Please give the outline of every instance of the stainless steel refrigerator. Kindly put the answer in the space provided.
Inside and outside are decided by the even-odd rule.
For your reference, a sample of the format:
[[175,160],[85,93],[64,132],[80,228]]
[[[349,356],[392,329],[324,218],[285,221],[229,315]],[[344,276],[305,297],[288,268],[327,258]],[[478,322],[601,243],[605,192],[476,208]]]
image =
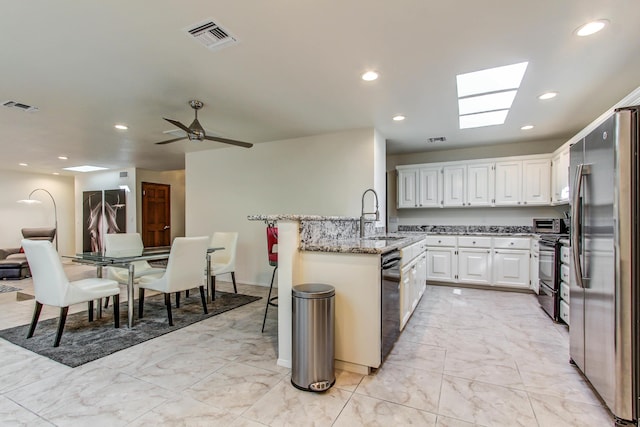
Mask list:
[[570,148],[570,178],[572,222],[571,234],[572,256],[570,299],[570,358],[584,374],[621,425],[637,422],[640,380],[638,341],[639,328],[638,245],[638,117],[640,107],[620,108],[595,130]]

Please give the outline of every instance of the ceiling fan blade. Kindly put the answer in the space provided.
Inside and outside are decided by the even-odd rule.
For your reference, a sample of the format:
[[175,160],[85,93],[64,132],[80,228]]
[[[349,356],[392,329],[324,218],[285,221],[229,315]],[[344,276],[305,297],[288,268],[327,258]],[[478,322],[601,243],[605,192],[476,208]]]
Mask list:
[[184,131],[188,134],[192,133],[191,129],[187,127],[183,124],[177,121],[171,119],[165,118],[163,118],[163,119],[176,126]]
[[160,145],[166,144],[174,142],[185,139],[187,139],[186,135],[185,137],[176,138],[169,140],[155,143],[155,144]]
[[209,136],[205,136],[204,139],[208,140],[215,141],[247,148],[252,148],[253,144],[241,141],[217,137]]

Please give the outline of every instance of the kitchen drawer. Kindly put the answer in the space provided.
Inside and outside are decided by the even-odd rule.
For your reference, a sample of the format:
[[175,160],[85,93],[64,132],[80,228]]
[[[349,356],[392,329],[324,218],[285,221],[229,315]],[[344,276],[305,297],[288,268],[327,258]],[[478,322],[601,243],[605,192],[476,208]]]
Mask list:
[[565,264],[561,264],[560,273],[560,280],[566,283],[570,283],[570,268],[569,266]]
[[569,305],[564,301],[560,300],[560,309],[559,307],[560,314],[560,318],[568,325],[569,325],[569,321],[570,309]]
[[565,282],[561,282],[560,287],[560,296],[562,300],[566,301],[566,303],[569,303],[570,299],[570,288],[569,284]]
[[467,236],[459,236],[458,239],[458,247],[469,247],[490,248],[491,246],[491,237]]
[[494,248],[499,249],[530,249],[530,238],[522,238],[500,237],[493,237]]
[[564,246],[563,244],[560,249],[560,258],[562,263],[565,264],[570,265],[571,249],[569,246]]
[[426,239],[427,246],[431,246],[456,247],[456,242],[457,236],[428,236]]

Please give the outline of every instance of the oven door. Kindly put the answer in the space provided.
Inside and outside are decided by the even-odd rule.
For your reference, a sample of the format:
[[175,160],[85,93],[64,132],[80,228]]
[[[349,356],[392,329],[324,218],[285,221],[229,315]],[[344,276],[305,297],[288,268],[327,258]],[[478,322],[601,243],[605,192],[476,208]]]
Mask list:
[[557,290],[558,287],[556,282],[557,252],[556,245],[550,242],[546,242],[540,239],[539,246],[539,280],[553,290]]

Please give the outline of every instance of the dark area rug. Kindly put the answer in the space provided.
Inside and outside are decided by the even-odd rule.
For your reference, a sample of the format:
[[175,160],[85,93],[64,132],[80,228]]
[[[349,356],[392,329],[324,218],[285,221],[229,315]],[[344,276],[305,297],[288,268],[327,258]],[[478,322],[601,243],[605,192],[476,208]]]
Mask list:
[[20,288],[16,288],[12,286],[1,284],[0,285],[0,293],[13,292],[22,290]]
[[90,323],[86,311],[70,314],[67,319],[59,348],[53,348],[58,318],[39,321],[33,338],[25,339],[30,325],[24,325],[0,331],[0,337],[36,353],[71,367],[76,367],[129,347],[247,304],[260,299],[260,297],[224,292],[216,292],[216,300],[208,303],[208,314],[204,314],[198,290],[191,290],[189,299],[181,295],[180,308],[175,309],[175,294],[172,295],[172,310],[174,326],[169,327],[163,294],[145,298],[144,316],[141,320],[137,318],[137,299],[135,303],[136,313],[134,328],[126,328],[127,307],[126,302],[120,304],[120,329],[114,327],[112,306],[103,310],[103,317]]

